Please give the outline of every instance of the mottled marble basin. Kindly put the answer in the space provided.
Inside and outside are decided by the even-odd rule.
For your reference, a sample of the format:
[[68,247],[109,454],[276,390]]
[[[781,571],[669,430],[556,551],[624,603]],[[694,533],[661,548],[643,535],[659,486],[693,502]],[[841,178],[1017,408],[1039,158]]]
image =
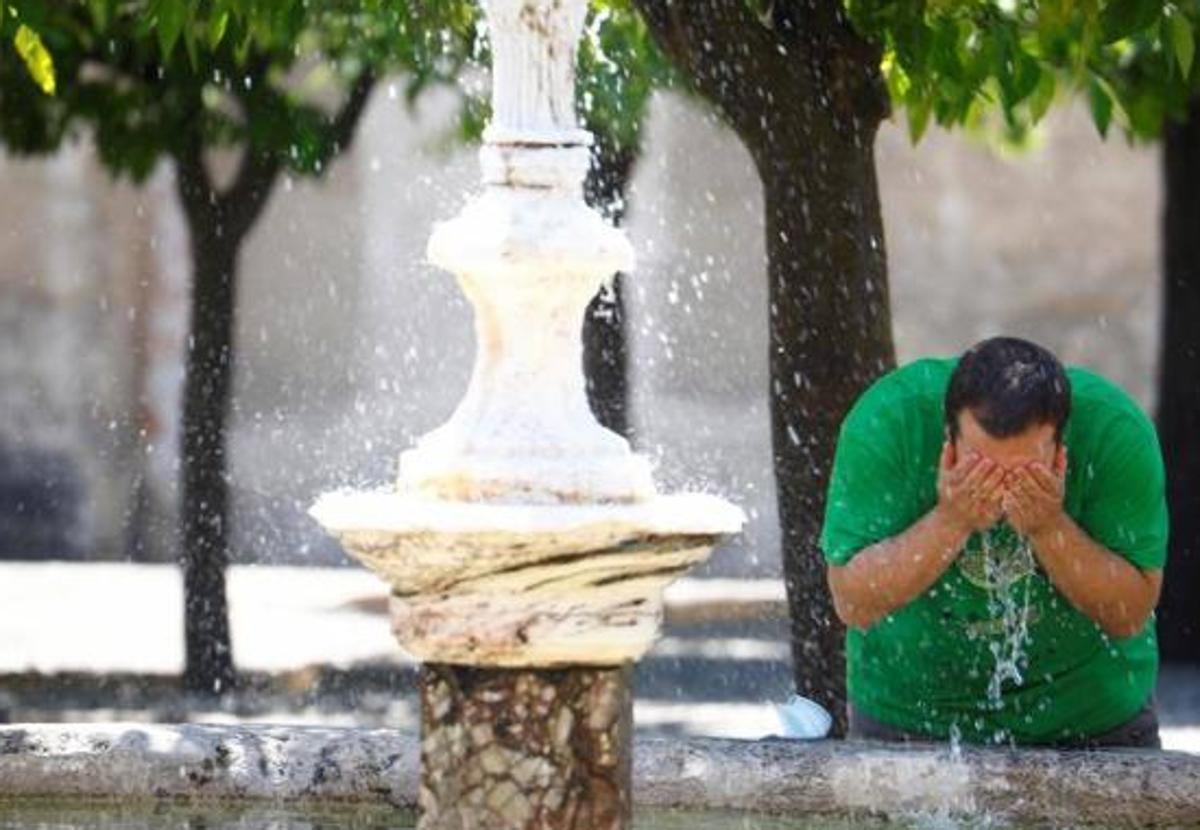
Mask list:
[[708,555],[719,540],[740,530],[745,518],[742,510],[715,496],[696,494],[662,496],[634,503],[538,505],[443,501],[383,492],[326,494],[310,513],[342,542],[347,551],[391,585],[393,627],[403,647],[421,661],[502,667],[574,665],[616,665],[640,658],[653,644],[662,618],[662,589]]

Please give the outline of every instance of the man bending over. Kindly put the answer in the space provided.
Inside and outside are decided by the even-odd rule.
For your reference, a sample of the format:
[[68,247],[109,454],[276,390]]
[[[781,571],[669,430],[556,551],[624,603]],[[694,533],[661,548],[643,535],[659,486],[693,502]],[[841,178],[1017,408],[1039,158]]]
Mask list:
[[1152,704],[1158,661],[1153,612],[1160,593],[1168,527],[1161,455],[1153,425],[1126,393],[1089,370],[1063,367],[1051,352],[1016,338],[994,338],[975,345],[960,358],[918,360],[879,379],[857,402],[842,424],[830,486],[822,541],[835,608],[846,625],[850,736],[885,740],[960,739],[968,742],[1105,746],[1159,746],[1158,727]]

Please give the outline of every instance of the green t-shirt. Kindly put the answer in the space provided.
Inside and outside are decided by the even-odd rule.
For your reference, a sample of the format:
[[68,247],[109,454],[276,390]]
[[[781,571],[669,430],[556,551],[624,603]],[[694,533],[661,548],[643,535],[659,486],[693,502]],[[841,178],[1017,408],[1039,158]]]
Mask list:
[[[865,630],[851,629],[847,636],[848,689],[851,703],[866,715],[897,728],[945,739],[956,733],[970,742],[1042,743],[1101,734],[1131,719],[1150,697],[1156,680],[1158,658],[1153,617],[1137,636],[1115,640],[1069,604],[1036,563],[1027,542],[1004,523],[971,538],[957,560],[927,592]],[[919,360],[882,377],[860,398],[843,422],[830,483],[821,546],[830,564],[846,564],[860,549],[905,531],[937,504],[937,465],[944,438],[944,395],[957,358]],[[1133,401],[1116,386],[1088,370],[1071,367],[1072,409],[1064,434],[1069,456],[1065,500],[1066,513],[1094,540],[1145,570],[1163,568],[1168,529],[1162,460],[1154,427]]]

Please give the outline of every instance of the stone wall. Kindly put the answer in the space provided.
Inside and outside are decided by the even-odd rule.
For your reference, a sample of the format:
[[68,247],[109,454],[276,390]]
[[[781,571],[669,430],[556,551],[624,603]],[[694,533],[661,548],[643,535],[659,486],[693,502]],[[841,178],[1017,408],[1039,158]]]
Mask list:
[[145,196],[128,187],[112,187],[84,149],[72,149],[44,163],[0,157],[0,382],[0,555],[82,557],[97,549],[119,551],[124,545],[126,517],[131,510],[141,423],[135,379],[142,359],[150,261]]

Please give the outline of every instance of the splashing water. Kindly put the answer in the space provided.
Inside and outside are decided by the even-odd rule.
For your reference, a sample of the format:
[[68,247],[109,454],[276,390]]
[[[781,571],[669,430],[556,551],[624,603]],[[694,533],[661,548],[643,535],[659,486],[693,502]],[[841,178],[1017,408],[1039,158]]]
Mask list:
[[[989,648],[995,660],[987,691],[988,706],[995,712],[1003,708],[1003,691],[1006,683],[1017,687],[1023,683],[1023,670],[1027,665],[1026,647],[1029,643],[1031,574],[1022,564],[1032,564],[1033,556],[1030,544],[1023,536],[1016,536],[1016,548],[1008,551],[998,550],[991,536],[985,533],[981,539],[987,580],[992,589],[988,594],[988,611],[996,624]],[[995,737],[998,743],[1007,737],[999,732]]]
[[949,735],[949,747],[950,757],[953,762],[962,762],[962,732],[957,722],[951,724]]
[[1019,686],[1023,681],[1022,669],[1026,662],[1025,647],[1028,641],[1029,617],[1029,586],[1026,580],[1020,590],[1012,586],[993,594],[988,610],[997,615],[1002,624],[1001,637],[989,645],[996,662],[988,689],[988,700],[998,710],[1001,706],[1002,685],[1007,681]]

